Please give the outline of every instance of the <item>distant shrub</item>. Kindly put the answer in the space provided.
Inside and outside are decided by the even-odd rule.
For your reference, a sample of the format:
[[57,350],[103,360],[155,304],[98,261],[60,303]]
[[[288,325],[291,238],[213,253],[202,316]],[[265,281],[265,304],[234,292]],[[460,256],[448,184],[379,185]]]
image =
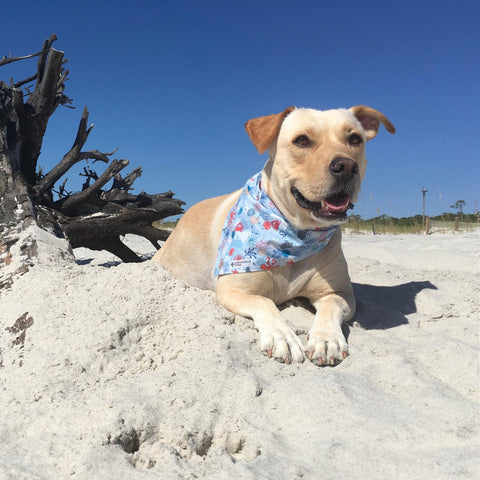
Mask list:
[[161,220],[153,222],[153,227],[160,229],[174,230],[177,225],[179,220],[178,218],[177,220],[173,221],[163,221]]

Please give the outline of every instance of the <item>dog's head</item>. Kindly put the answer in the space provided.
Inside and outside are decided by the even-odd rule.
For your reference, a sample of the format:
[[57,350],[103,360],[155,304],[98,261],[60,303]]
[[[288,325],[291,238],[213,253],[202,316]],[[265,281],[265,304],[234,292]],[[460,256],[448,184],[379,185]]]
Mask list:
[[356,106],[349,109],[342,109],[323,111],[290,107],[280,113],[250,120],[246,123],[245,128],[257,150],[262,154],[269,149],[269,158],[264,169],[264,183],[266,191],[279,209],[297,228],[304,229],[341,223],[347,219],[346,211],[356,202],[366,168],[365,143],[377,135],[381,122],[390,133],[395,133],[395,128],[383,114],[366,106]]

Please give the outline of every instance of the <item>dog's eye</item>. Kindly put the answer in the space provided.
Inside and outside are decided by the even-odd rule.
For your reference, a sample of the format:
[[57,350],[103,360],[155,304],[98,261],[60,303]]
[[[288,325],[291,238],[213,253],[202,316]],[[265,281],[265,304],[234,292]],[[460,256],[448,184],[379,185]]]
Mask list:
[[363,142],[363,140],[361,136],[357,134],[353,134],[348,137],[348,143],[353,146],[358,146],[362,144]]
[[304,135],[300,135],[294,139],[293,142],[296,146],[303,147],[308,147],[312,145],[312,141],[310,140],[308,136]]

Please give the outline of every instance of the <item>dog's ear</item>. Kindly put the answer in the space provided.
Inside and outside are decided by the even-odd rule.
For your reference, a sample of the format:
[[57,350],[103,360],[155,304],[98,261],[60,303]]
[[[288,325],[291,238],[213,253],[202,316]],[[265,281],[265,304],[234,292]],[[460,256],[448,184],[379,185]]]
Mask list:
[[364,105],[351,107],[350,110],[360,123],[364,129],[367,136],[367,140],[370,140],[376,136],[379,130],[380,122],[384,125],[389,133],[394,134],[396,130],[392,123],[388,119],[387,117],[380,112]]
[[246,122],[245,128],[252,142],[260,153],[261,154],[265,153],[277,135],[286,116],[296,108],[292,106],[287,108],[281,113],[255,118]]

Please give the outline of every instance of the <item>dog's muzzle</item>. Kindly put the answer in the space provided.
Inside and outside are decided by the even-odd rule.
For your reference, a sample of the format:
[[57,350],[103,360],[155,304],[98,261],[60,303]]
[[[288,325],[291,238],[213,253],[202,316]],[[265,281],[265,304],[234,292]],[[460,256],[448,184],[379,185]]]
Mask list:
[[326,197],[320,201],[310,201],[294,186],[291,187],[291,192],[298,205],[303,208],[311,211],[315,217],[331,220],[345,220],[347,215],[346,212],[355,206],[350,201],[350,197],[353,196],[354,184],[359,172],[358,164],[354,160],[342,157],[334,159],[329,166],[330,173],[335,179],[334,193]]

